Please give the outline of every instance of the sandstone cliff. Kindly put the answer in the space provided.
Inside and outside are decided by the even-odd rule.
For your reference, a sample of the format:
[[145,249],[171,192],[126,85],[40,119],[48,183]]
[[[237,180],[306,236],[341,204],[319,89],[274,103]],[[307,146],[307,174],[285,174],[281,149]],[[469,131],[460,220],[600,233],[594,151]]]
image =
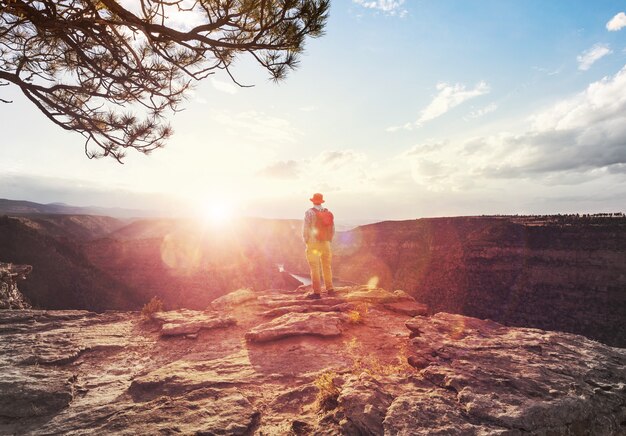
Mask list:
[[444,313],[426,317],[426,308],[404,293],[364,287],[339,289],[339,295],[311,301],[294,292],[241,290],[221,297],[205,311],[184,310],[154,313],[151,321],[143,321],[137,313],[113,312],[101,314],[79,311],[0,311],[0,434],[186,434],[237,435],[266,434],[424,435],[441,434],[486,435],[621,435],[626,431],[626,350],[608,347],[581,336],[533,329],[506,327],[495,322]]
[[[74,226],[67,223],[57,226],[48,227],[46,219],[0,217],[0,259],[17,264],[27,264],[33,267],[28,279],[21,285],[20,290],[34,306],[50,309],[86,308],[99,311],[110,309],[139,309],[145,301],[133,293],[125,283],[123,277],[116,278],[92,265],[83,252],[80,238],[69,239]],[[73,222],[75,217],[63,218]],[[55,236],[60,232],[64,233],[64,237]],[[88,223],[95,222],[89,218]],[[84,229],[89,225],[80,226]]]
[[404,289],[419,300],[428,304],[434,312],[443,311],[496,320],[509,325],[526,326],[577,333],[617,346],[626,347],[626,218],[558,217],[547,219],[536,217],[461,217],[378,223],[362,227],[339,235],[335,244],[335,271],[341,278],[361,283],[374,279],[382,287]]
[[32,267],[28,265],[14,265],[0,262],[0,309],[29,309],[31,306],[25,299],[18,289],[17,284],[17,280],[26,278],[26,275],[30,273],[32,269]]

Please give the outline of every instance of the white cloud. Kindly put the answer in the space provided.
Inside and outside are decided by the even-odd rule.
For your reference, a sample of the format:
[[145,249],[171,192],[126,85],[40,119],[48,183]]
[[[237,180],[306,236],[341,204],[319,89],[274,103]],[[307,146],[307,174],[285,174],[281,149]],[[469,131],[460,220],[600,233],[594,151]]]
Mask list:
[[371,167],[365,154],[349,149],[345,150],[325,150],[316,155],[298,160],[278,161],[271,162],[256,173],[270,179],[290,179],[297,183],[293,186],[305,187],[309,191],[314,192],[318,190],[324,191],[335,190],[352,190],[359,187],[370,180]]
[[397,15],[403,17],[409,12],[403,7],[405,0],[353,0],[354,3],[367,9],[377,10],[389,15]]
[[584,71],[589,70],[592,65],[597,61],[603,57],[607,55],[612,53],[612,51],[607,44],[595,44],[594,46],[580,54],[577,58],[578,64],[578,69]]
[[395,126],[387,128],[387,131],[393,132],[402,129],[410,130],[416,127],[420,127],[425,123],[441,116],[450,110],[471,99],[488,93],[490,89],[489,85],[485,82],[481,81],[472,89],[467,90],[465,85],[458,83],[453,85],[441,82],[436,85],[438,93],[427,107],[421,111],[418,119],[413,123],[407,123],[401,126]]
[[489,113],[493,112],[497,110],[498,106],[497,104],[492,102],[486,106],[473,110],[468,114],[468,118],[479,118]]
[[398,160],[409,164],[414,182],[431,191],[462,191],[473,185],[482,186],[498,184],[500,179],[542,186],[572,186],[594,183],[599,179],[608,180],[612,177],[626,179],[626,66],[616,74],[592,83],[583,91],[529,117],[529,128],[520,133],[505,132],[458,141],[442,141],[415,146],[398,156]]
[[226,82],[213,78],[211,78],[211,82],[213,86],[216,90],[230,94],[236,94],[238,91],[237,86],[232,83],[228,82]]
[[606,77],[589,85],[586,90],[568,99],[561,101],[549,109],[535,115],[531,117],[533,131],[541,131],[550,129],[559,130],[577,129],[583,126],[591,125],[626,114],[626,65],[618,73],[611,77]]
[[621,29],[626,26],[626,15],[624,12],[620,12],[614,16],[606,25],[607,30],[612,31],[617,31]]

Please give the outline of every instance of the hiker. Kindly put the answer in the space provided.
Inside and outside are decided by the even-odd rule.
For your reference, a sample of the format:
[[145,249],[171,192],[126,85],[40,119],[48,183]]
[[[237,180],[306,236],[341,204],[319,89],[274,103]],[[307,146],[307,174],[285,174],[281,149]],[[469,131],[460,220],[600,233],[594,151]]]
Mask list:
[[303,231],[303,238],[306,245],[306,256],[309,264],[313,291],[307,295],[308,298],[315,299],[321,298],[321,288],[320,263],[323,274],[324,282],[327,294],[331,296],[335,294],[333,287],[332,277],[331,260],[332,256],[331,249],[331,242],[334,236],[335,231],[333,214],[327,209],[321,206],[325,202],[321,193],[315,193],[310,200],[314,205],[305,212]]

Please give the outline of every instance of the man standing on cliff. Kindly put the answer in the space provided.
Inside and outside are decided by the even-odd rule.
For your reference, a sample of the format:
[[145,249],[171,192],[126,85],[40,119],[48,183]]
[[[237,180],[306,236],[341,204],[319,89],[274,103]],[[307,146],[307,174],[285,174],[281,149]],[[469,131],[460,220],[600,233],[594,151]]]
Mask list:
[[329,296],[335,294],[333,287],[332,277],[331,260],[332,256],[331,249],[331,242],[334,236],[335,231],[333,214],[327,209],[321,206],[325,202],[321,193],[315,193],[310,200],[314,205],[305,212],[303,231],[303,238],[306,245],[306,255],[310,268],[312,287],[313,291],[307,297],[313,299],[317,299],[321,298],[321,288],[320,265],[321,264],[326,291]]

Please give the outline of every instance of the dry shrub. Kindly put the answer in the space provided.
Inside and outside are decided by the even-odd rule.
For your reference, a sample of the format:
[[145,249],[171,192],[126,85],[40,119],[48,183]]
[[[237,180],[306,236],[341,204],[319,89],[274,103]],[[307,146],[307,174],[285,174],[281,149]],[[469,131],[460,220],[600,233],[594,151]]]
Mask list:
[[337,400],[339,396],[340,391],[334,381],[335,377],[338,377],[336,373],[332,371],[326,371],[319,376],[314,382],[315,386],[319,389],[316,400],[316,406],[319,411],[328,411],[336,408],[338,404]]
[[158,297],[154,296],[148,303],[144,305],[141,311],[142,317],[147,320],[151,320],[155,313],[163,311],[163,302]]
[[358,304],[355,310],[351,310],[347,312],[348,318],[348,322],[351,324],[360,324],[364,323],[364,319],[367,314],[369,309],[367,304]]
[[348,322],[351,324],[358,324],[363,323],[363,318],[360,312],[356,310],[351,310],[347,312],[348,318]]

